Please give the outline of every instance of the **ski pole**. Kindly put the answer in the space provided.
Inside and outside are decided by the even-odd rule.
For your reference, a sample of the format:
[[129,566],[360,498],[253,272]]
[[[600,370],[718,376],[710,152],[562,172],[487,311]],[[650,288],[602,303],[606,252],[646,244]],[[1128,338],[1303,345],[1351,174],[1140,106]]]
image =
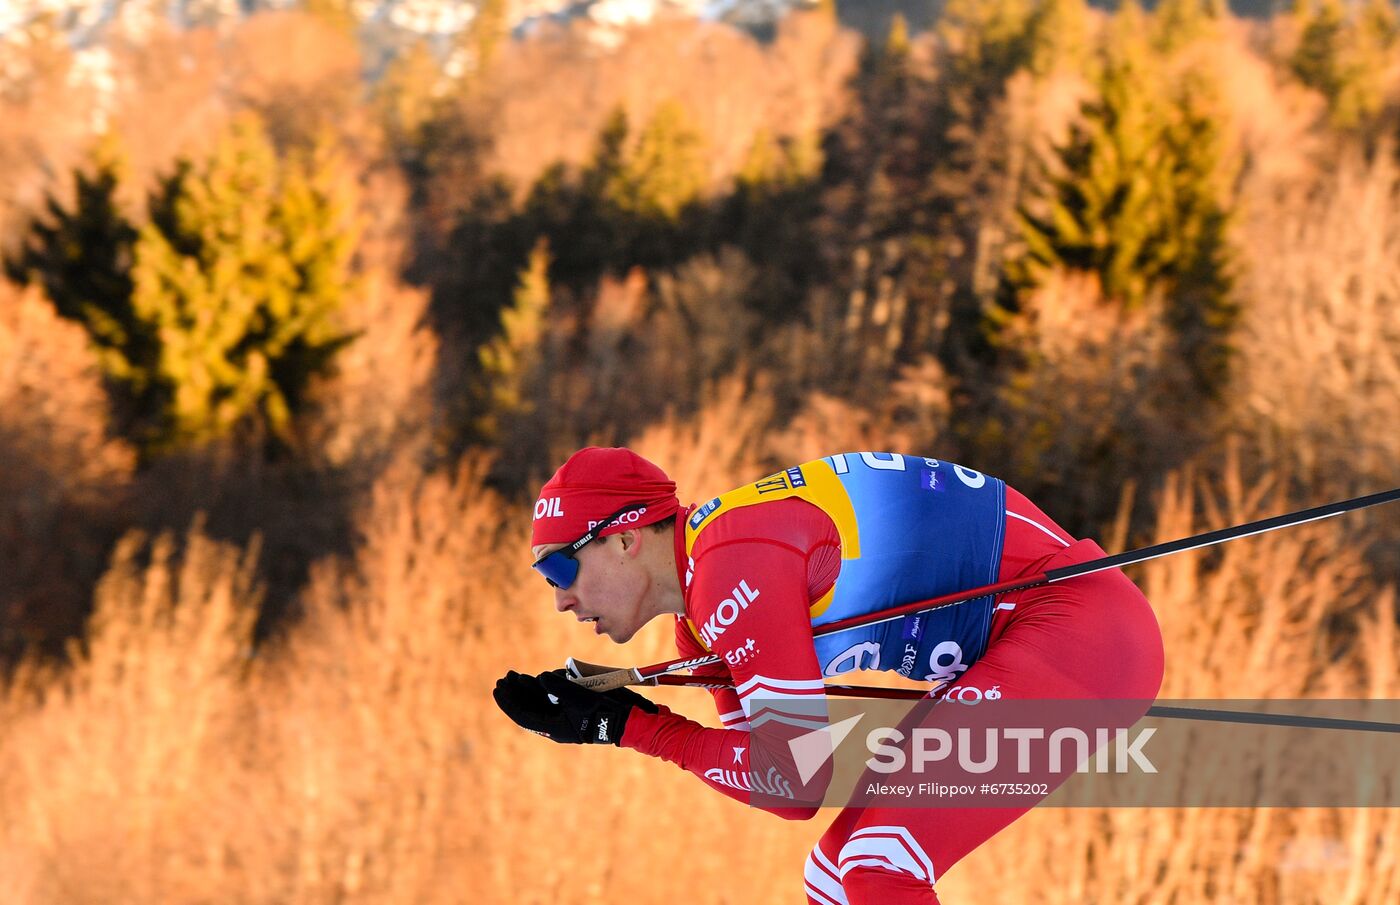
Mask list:
[[[1375,721],[1306,716],[1293,714],[1259,713],[1214,709],[1153,705],[1148,708],[1145,715],[1158,718],[1322,729],[1400,733],[1400,724]],[[827,695],[838,697],[854,697],[905,700],[916,700],[929,697],[929,692],[917,689],[828,684],[824,687]],[[717,678],[669,675],[657,677],[656,684],[668,686],[732,690],[733,686]]]
[[[849,617],[812,628],[814,637],[894,620],[913,613],[930,611],[984,597],[1028,589],[1106,570],[1136,564],[1168,555],[1323,519],[1400,499],[1400,487],[1390,490],[1328,504],[1221,529],[988,585],[897,606],[876,612]],[[620,669],[574,679],[578,684],[600,691],[641,684],[653,684],[659,677],[683,670],[704,667],[722,662],[714,655],[672,660],[646,666]]]

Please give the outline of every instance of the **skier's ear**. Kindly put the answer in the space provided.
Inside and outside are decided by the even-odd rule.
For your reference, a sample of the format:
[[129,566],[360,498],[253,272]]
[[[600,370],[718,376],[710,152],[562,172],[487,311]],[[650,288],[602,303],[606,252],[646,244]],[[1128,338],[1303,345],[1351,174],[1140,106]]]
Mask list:
[[644,533],[643,529],[633,528],[624,531],[616,535],[622,547],[623,553],[634,557],[639,554],[643,546],[643,539]]

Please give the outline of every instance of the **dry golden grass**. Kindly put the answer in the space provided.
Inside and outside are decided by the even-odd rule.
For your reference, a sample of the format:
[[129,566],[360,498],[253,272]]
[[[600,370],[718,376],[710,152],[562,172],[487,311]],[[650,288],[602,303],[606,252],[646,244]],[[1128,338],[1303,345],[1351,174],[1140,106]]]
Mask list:
[[1400,171],[1389,148],[1368,161],[1353,149],[1334,162],[1319,183],[1278,194],[1270,204],[1256,204],[1243,232],[1248,270],[1239,380],[1234,414],[1240,431],[1258,446],[1258,456],[1327,494],[1364,493],[1393,485],[1400,456],[1400,358]]
[[5,738],[0,748],[4,821],[0,851],[22,885],[6,901],[84,903],[218,900],[217,887],[208,886],[208,865],[223,856],[223,840],[239,833],[228,806],[239,798],[235,785],[246,776],[236,765],[249,717],[245,667],[259,592],[253,577],[256,549],[245,552],[208,540],[196,524],[177,554],[174,538],[165,534],[150,542],[134,532],[117,545],[110,570],[98,586],[87,645],[73,650],[73,666],[61,675],[45,677],[36,667],[23,671],[4,705]]

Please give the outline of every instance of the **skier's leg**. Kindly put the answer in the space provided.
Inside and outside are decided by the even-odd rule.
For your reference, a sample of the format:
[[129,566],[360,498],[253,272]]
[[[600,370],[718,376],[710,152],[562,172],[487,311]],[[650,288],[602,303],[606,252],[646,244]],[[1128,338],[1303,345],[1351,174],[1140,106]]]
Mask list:
[[804,867],[804,884],[810,905],[849,905],[836,864],[840,849],[861,811],[859,807],[849,807],[842,810],[810,852]]
[[[987,653],[955,682],[958,687],[992,691],[1004,700],[1120,700],[1140,703],[1144,711],[1159,690],[1163,669],[1161,637],[1154,614],[1139,590],[1118,571],[1106,571],[1057,585],[1034,588],[1006,598],[1016,603],[1015,618],[1007,619]],[[825,884],[815,887],[820,905],[861,905],[867,901],[898,905],[936,902],[931,886],[948,868],[1020,816],[1030,807],[930,808],[847,808],[837,817],[809,859],[809,874]],[[1081,541],[1048,560],[1048,568],[1103,555],[1095,543]],[[831,879],[840,879],[844,901],[834,894]]]
[[850,905],[938,905],[939,900],[932,886],[926,881],[911,875],[875,869],[858,868],[847,872],[843,884]]
[[926,857],[917,847],[911,852],[901,840],[899,852],[868,831],[852,839],[851,835],[864,810],[853,807],[842,811],[810,853],[803,873],[808,905],[937,905]]
[[874,905],[879,902],[894,905],[928,905],[939,902],[932,888],[936,878],[933,862],[914,831],[926,835],[929,814],[911,809],[865,809],[861,813],[839,852],[836,861],[849,905]]

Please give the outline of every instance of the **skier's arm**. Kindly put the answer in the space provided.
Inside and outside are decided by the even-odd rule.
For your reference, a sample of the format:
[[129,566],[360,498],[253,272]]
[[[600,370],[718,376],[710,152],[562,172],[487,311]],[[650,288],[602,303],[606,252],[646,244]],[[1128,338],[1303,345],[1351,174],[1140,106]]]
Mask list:
[[[763,727],[758,752],[752,751],[750,731],[742,729],[708,729],[663,707],[655,714],[633,711],[619,744],[674,763],[730,797],[790,819],[810,819],[829,779],[829,763],[803,787],[785,740],[826,726],[826,707],[821,675],[812,641],[807,596],[806,553],[795,547],[763,539],[727,542],[708,549],[696,563],[696,586],[691,590],[697,626],[712,648],[727,664],[737,688],[733,698],[749,723]],[[750,794],[756,784],[760,793],[756,802]],[[794,801],[793,807],[777,804],[784,799]]]
[[[724,728],[747,730],[749,726],[748,719],[742,708],[739,697],[733,687],[711,689],[719,719]],[[676,644],[679,655],[686,658],[699,657],[709,653],[696,638],[690,625],[683,617],[676,617]],[[733,679],[728,669],[721,662],[713,665],[693,669],[691,674],[718,679],[733,686]]]

